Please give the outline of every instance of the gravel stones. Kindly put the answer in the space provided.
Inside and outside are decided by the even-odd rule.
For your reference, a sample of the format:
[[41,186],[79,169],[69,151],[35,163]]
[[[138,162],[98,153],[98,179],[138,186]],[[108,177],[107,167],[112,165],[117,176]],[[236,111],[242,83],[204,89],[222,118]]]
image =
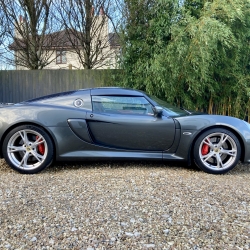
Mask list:
[[82,249],[86,250],[109,249],[232,249],[250,249],[250,165],[238,165],[235,169],[224,175],[210,175],[193,168],[171,164],[122,162],[108,163],[104,162],[80,164],[58,165],[51,167],[36,175],[22,175],[11,170],[7,165],[4,160],[0,160],[0,249]]

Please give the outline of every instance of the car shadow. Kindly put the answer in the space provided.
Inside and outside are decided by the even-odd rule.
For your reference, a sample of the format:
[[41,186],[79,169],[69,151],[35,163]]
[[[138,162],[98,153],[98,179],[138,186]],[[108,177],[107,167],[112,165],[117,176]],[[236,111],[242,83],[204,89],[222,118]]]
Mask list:
[[[119,161],[114,160],[110,161],[89,161],[81,162],[77,161],[61,162],[57,162],[51,166],[39,173],[58,172],[62,172],[66,170],[68,171],[72,170],[85,169],[108,168],[114,169],[119,168],[149,168],[147,169],[153,168],[180,169],[187,170],[191,172],[195,172],[198,173],[203,171],[198,168],[195,164],[188,166],[186,162],[182,162],[170,161],[166,162],[154,161]],[[224,175],[233,175],[237,176],[241,175],[250,174],[250,164],[245,164],[239,163],[236,167]]]
[[[187,170],[191,172],[198,173],[203,171],[198,168],[195,164],[188,166],[186,162],[166,161],[167,162],[153,161],[119,161],[114,160],[112,161],[89,161],[81,162],[77,161],[61,162],[56,162],[52,165],[41,172],[37,174],[55,173],[59,173],[65,171],[89,169],[104,168],[109,168],[113,169],[120,168],[142,168],[146,169],[155,168],[161,168],[181,170]],[[235,168],[224,175],[236,175],[234,176],[250,175],[250,164],[248,163],[243,164],[239,163]],[[16,171],[12,170],[12,168],[8,166],[4,159],[0,159],[0,170],[1,174],[10,173],[17,173]]]
[[192,171],[200,172],[201,170],[194,165],[189,166],[184,162],[175,162],[177,161],[171,162],[149,161],[119,161],[114,160],[112,161],[91,161],[81,162],[77,161],[61,162],[57,162],[43,171],[42,170],[43,173],[48,172],[59,172],[67,170],[89,169],[102,168],[136,168],[134,167],[141,168],[171,168],[171,169],[175,168],[184,169]]

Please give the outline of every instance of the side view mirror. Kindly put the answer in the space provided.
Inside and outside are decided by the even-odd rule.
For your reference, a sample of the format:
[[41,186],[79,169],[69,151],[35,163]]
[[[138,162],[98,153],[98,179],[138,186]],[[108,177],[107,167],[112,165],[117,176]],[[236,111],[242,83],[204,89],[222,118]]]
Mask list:
[[154,115],[157,117],[161,117],[163,112],[163,108],[159,106],[154,106],[153,109]]

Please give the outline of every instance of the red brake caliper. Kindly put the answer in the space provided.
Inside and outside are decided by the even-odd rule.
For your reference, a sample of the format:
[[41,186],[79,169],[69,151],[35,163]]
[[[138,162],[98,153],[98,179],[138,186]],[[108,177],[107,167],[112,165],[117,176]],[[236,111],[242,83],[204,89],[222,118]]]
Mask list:
[[[45,149],[45,147],[43,143],[38,145],[38,150],[41,155],[44,155]],[[36,136],[36,141],[39,137],[40,136]],[[42,139],[38,140],[41,141],[42,141]]]
[[209,150],[209,145],[208,145],[204,143],[202,146],[201,153],[203,155],[204,155],[208,154]]

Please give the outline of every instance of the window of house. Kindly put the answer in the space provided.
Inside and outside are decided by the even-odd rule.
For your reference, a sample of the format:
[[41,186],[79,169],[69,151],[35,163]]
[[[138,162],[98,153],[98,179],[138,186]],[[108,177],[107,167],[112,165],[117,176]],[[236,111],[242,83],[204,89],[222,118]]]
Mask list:
[[141,115],[153,115],[152,105],[143,97],[113,96],[92,96],[92,103],[93,111],[100,113],[104,113],[123,114],[129,114],[134,115],[132,114]]
[[56,63],[59,64],[63,64],[67,63],[66,52],[67,51],[56,51]]

